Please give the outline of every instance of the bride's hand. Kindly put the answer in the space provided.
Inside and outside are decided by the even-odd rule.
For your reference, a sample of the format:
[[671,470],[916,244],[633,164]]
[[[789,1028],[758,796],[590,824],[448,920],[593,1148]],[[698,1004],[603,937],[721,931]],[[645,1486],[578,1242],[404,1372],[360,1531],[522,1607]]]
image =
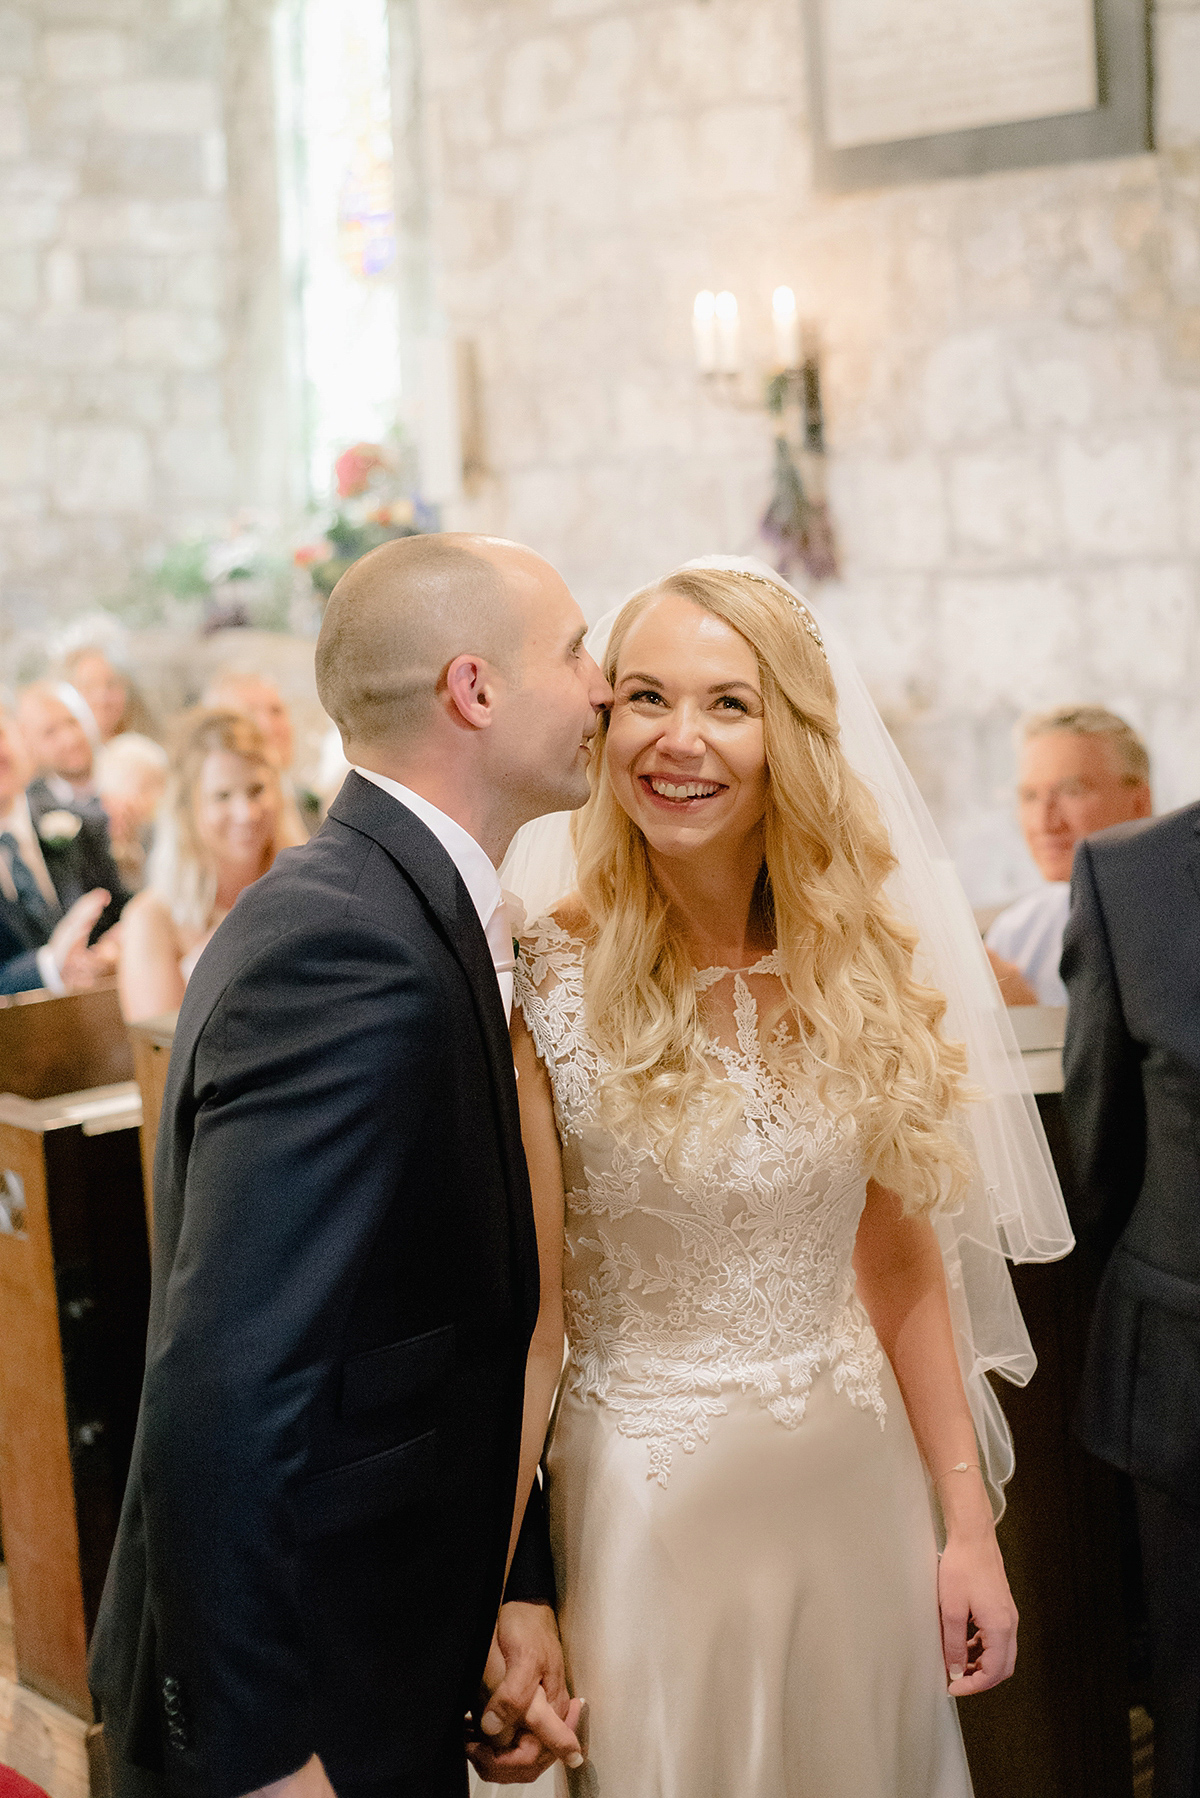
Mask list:
[[561,1646],[552,1609],[546,1605],[509,1603],[502,1606],[485,1673],[477,1713],[480,1717],[478,1732],[468,1746],[469,1757],[483,1780],[495,1783],[527,1783],[560,1759],[573,1768],[584,1761],[577,1735],[581,1709],[580,1700],[571,1698],[565,1680]]
[[1011,1676],[1015,1666],[1018,1614],[1011,1595],[995,1534],[990,1525],[949,1535],[939,1563],[938,1588],[944,1657],[950,1696],[961,1697],[984,1692]]

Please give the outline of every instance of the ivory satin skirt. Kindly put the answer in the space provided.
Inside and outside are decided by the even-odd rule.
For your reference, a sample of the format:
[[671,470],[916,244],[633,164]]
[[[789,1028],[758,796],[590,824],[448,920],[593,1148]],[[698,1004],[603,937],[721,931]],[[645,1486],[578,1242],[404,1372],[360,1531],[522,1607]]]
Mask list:
[[[688,1453],[677,1449],[666,1488],[647,1478],[647,1445],[619,1434],[602,1403],[563,1396],[548,1457],[548,1493],[560,1598],[560,1618],[572,1689],[588,1700],[588,1764],[576,1774],[557,1769],[529,1788],[541,1798],[898,1798],[970,1798],[971,1788],[953,1700],[946,1695],[936,1593],[936,1545],[925,1478],[898,1389],[884,1363],[885,1424],[837,1392],[828,1369],[816,1375],[802,1422],[788,1430],[737,1386],[722,1393],[728,1412],[711,1419],[710,1438]],[[510,1790],[473,1784],[480,1795]]]

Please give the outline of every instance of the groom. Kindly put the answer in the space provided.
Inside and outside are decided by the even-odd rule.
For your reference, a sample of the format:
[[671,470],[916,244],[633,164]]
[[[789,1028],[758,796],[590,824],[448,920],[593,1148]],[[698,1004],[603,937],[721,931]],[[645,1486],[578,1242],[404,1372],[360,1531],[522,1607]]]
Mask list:
[[[161,1117],[155,1173],[154,1281],[142,1411],[121,1525],[95,1634],[91,1671],[121,1798],[236,1798],[271,1787],[272,1797],[443,1798],[465,1795],[464,1713],[473,1705],[501,1599],[516,1484],[526,1353],[539,1308],[538,1259],[507,1026],[513,948],[494,867],[522,822],[585,800],[588,743],[609,690],[582,646],[584,619],[559,575],[531,551],[490,538],[430,534],[384,545],[355,565],[332,593],[317,648],[318,688],[354,767],[319,834],[244,893],[198,965],[182,1006]],[[504,1590],[509,1676],[483,1721],[505,1741],[541,1678],[565,1714],[544,1514],[535,1485]],[[565,1758],[579,1746],[556,1715],[538,1731]]]

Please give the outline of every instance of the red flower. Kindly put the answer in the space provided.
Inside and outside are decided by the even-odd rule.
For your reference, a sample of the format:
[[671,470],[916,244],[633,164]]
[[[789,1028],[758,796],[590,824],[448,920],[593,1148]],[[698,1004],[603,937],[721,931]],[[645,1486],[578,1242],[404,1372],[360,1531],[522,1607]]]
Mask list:
[[366,490],[371,475],[376,468],[386,468],[387,464],[379,446],[371,443],[359,443],[344,452],[335,462],[335,472],[339,497],[346,498],[357,496]]

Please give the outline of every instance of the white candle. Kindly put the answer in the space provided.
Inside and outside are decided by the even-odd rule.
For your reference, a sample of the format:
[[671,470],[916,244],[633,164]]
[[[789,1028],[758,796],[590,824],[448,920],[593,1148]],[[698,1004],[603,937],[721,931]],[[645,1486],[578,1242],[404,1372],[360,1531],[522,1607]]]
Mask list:
[[714,372],[717,366],[717,349],[716,302],[712,292],[704,289],[695,296],[693,314],[693,327],[694,345],[697,368],[700,373],[707,374]]
[[781,286],[774,291],[772,302],[776,362],[784,369],[799,367],[799,322],[794,292],[789,287]]
[[717,347],[717,366],[720,373],[735,374],[740,370],[740,333],[738,305],[735,295],[727,290],[716,294],[715,303]]

